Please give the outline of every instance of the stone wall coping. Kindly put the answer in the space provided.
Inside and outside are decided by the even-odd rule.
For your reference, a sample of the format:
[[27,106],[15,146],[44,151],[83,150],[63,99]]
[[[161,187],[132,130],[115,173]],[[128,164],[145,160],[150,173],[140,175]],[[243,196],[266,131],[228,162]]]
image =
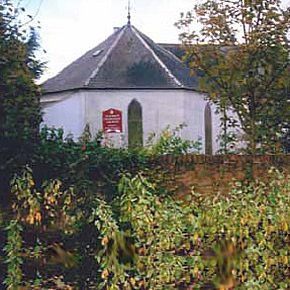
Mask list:
[[274,164],[272,165],[279,164],[290,164],[290,154],[272,155],[206,155],[189,154],[185,155],[178,156],[170,155],[166,155],[156,158],[155,161],[162,164],[177,164],[181,165],[200,164],[229,164],[227,165],[234,164],[248,163],[259,164]]

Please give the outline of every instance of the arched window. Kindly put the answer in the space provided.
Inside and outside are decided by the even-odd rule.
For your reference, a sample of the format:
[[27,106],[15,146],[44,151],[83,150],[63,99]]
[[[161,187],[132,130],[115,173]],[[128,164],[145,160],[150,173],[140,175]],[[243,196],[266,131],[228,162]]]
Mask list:
[[129,104],[128,111],[128,144],[130,148],[139,147],[143,146],[143,134],[142,113],[142,108],[139,102],[135,100],[134,100]]
[[205,132],[205,154],[212,155],[213,151],[212,146],[212,121],[211,108],[209,104],[210,103],[208,103],[205,108],[204,116]]

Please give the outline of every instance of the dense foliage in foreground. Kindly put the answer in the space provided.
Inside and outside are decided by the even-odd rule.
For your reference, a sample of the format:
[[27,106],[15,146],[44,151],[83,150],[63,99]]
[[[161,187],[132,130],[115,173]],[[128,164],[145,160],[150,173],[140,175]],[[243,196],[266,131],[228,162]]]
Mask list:
[[[77,142],[72,136],[65,136],[63,129],[58,129],[43,127],[40,133],[38,142],[31,144],[18,143],[13,140],[8,141],[4,144],[0,144],[0,192],[1,196],[0,205],[9,199],[9,182],[13,177],[15,173],[20,174],[24,166],[28,163],[33,170],[36,185],[41,185],[45,180],[56,179],[60,179],[65,187],[74,186],[79,195],[85,192],[93,194],[97,191],[100,192],[109,199],[115,196],[117,193],[116,187],[122,173],[127,172],[134,174],[139,171],[149,170],[151,159],[166,154],[177,155],[200,152],[201,148],[201,141],[185,141],[181,139],[179,131],[185,126],[181,125],[174,129],[165,128],[157,141],[153,134],[145,147],[132,149],[122,148],[115,148],[109,144],[105,144],[104,135],[100,132],[93,139],[88,128],[83,133]],[[13,156],[12,160],[7,157]]]
[[290,177],[273,170],[272,177],[267,184],[258,181],[245,185],[236,183],[228,196],[203,197],[194,191],[185,202],[176,201],[168,195],[161,195],[156,185],[140,174],[135,176],[125,175],[120,180],[116,197],[112,202],[108,203],[97,194],[88,196],[76,194],[73,188],[64,189],[59,181],[48,182],[42,186],[42,190],[36,190],[31,172],[28,170],[13,180],[12,189],[15,196],[11,221],[7,228],[8,236],[5,249],[7,270],[5,283],[9,289],[16,289],[21,285],[33,289],[97,289],[232,289],[287,289],[289,280],[290,236]]

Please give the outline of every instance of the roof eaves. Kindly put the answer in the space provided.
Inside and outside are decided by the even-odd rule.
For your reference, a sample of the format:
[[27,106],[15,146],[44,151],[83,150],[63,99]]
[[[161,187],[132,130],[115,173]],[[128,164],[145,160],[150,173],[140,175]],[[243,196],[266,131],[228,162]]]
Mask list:
[[113,49],[115,48],[123,34],[124,34],[125,29],[123,28],[126,26],[123,26],[120,30],[118,35],[113,43],[101,60],[96,68],[92,73],[85,83],[85,86],[88,86],[91,80],[92,79],[96,76],[101,68],[104,64],[108,58]]
[[168,75],[179,87],[183,87],[183,85],[174,75],[162,61],[155,53],[150,47],[147,43],[141,36],[137,30],[136,31],[135,27],[131,26],[131,27],[133,31],[137,37],[142,43],[145,47],[152,55],[157,62],[165,71]]
[[[45,95],[44,93],[40,99],[40,104],[45,104],[57,102],[62,101],[71,97],[77,93],[77,91],[75,90],[65,90],[61,92],[47,93]],[[53,96],[54,94],[54,97],[51,97],[51,95]]]
[[157,91],[164,90],[168,91],[177,90],[182,90],[191,91],[199,93],[206,93],[206,92],[187,86],[178,87],[172,88],[164,88],[160,87],[155,88],[141,87],[121,87],[115,86],[117,87],[106,87],[98,88],[82,87],[78,87],[53,91],[44,91],[42,95],[42,99],[45,95],[50,95],[55,94],[69,92],[88,91],[108,91],[113,90],[111,91],[118,90],[124,90],[122,91],[131,90],[148,90]]

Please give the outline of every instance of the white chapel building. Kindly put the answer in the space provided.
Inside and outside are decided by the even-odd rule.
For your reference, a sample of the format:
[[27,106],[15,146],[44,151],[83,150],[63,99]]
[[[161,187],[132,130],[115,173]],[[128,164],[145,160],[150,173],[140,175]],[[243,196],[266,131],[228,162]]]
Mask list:
[[50,127],[63,128],[66,134],[72,134],[77,139],[82,133],[87,123],[93,136],[101,131],[117,143],[122,139],[127,146],[144,145],[152,133],[160,134],[168,125],[173,129],[183,123],[187,125],[180,133],[183,139],[195,141],[201,139],[204,153],[209,154],[215,153],[219,148],[217,138],[219,134],[219,117],[215,112],[215,107],[206,100],[205,95],[198,90],[198,79],[190,74],[190,70],[177,55],[178,50],[176,45],[163,45],[157,44],[133,26],[128,17],[128,23],[117,30],[103,42],[63,69],[60,73],[43,84],[43,94],[41,98],[41,103],[43,110],[43,123]]

